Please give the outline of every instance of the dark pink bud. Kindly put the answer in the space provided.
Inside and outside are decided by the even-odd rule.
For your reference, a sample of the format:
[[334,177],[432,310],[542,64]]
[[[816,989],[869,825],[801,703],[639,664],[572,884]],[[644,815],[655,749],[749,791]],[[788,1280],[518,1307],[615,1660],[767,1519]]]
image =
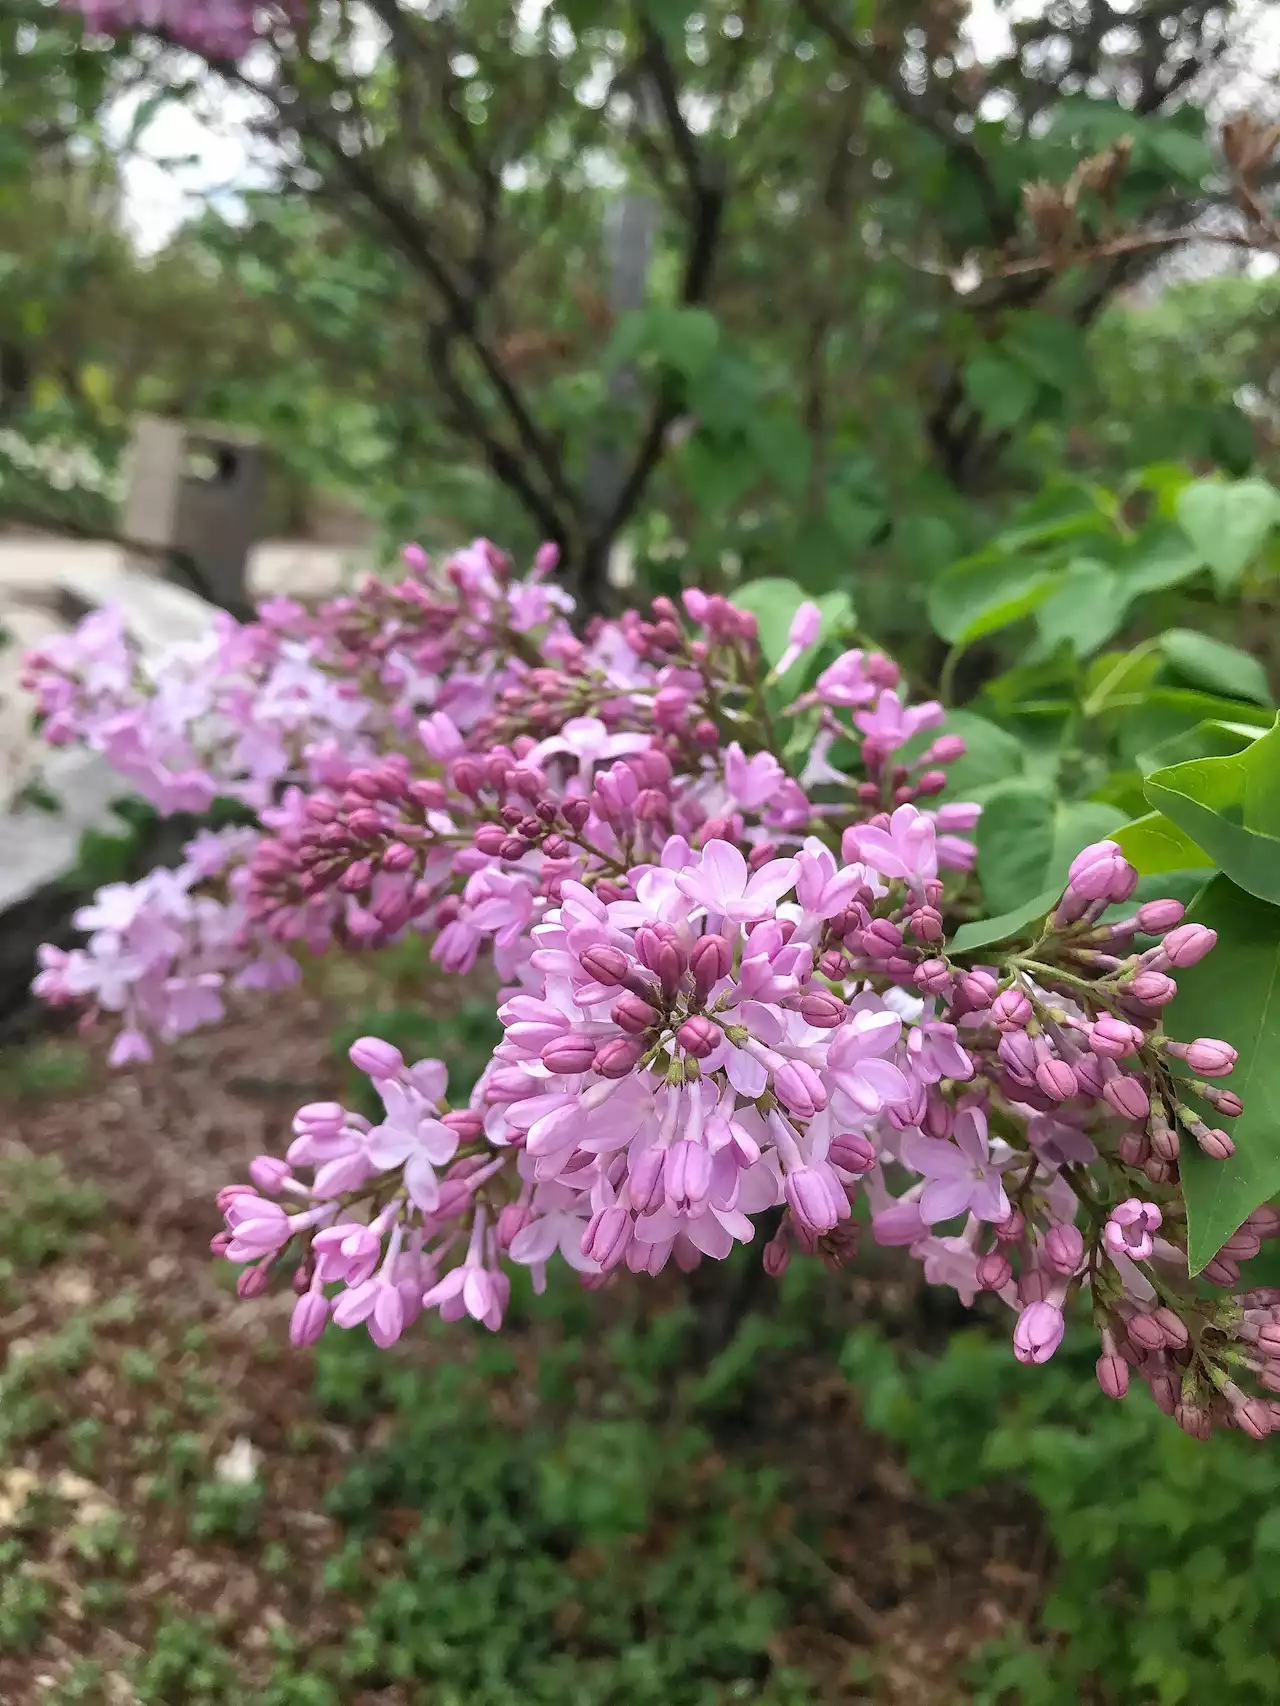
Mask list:
[[1113,1400],[1120,1400],[1127,1394],[1129,1383],[1129,1375],[1128,1366],[1120,1356],[1113,1354],[1108,1355],[1104,1354],[1097,1359],[1096,1372],[1098,1383],[1104,1395]]
[[585,799],[575,798],[564,801],[561,807],[561,814],[572,830],[576,833],[581,833],[589,819],[591,812],[590,802]]
[[605,1043],[597,1052],[594,1059],[594,1070],[603,1077],[613,1079],[625,1077],[635,1069],[644,1052],[644,1044],[634,1039],[620,1038]]
[[1164,1331],[1151,1313],[1138,1313],[1131,1318],[1127,1325],[1129,1339],[1141,1350],[1150,1352],[1163,1349],[1165,1344]]
[[1221,1287],[1232,1288],[1238,1286],[1241,1277],[1239,1265],[1234,1259],[1218,1254],[1201,1270],[1203,1278],[1209,1283]]
[[464,1108],[450,1111],[441,1116],[442,1123],[457,1134],[461,1142],[472,1142],[479,1138],[483,1130],[483,1117],[479,1111]]
[[708,719],[701,719],[696,724],[693,731],[694,738],[698,745],[708,750],[714,749],[719,743],[719,732],[714,723]]
[[723,1035],[718,1026],[710,1019],[702,1016],[692,1016],[681,1025],[675,1040],[684,1051],[698,1059],[705,1059],[717,1049],[723,1040]]
[[1222,1117],[1237,1118],[1243,1113],[1243,1102],[1235,1092],[1218,1089],[1210,1086],[1206,1091],[1206,1099]]
[[1198,1147],[1208,1157],[1215,1160],[1227,1160],[1235,1153],[1235,1143],[1222,1128],[1201,1128],[1194,1133]]
[[1146,934],[1161,935],[1178,925],[1186,912],[1183,904],[1171,898],[1150,901],[1139,907],[1136,916],[1138,928]]
[[1026,1229],[1025,1217],[1020,1210],[1015,1210],[1003,1221],[994,1223],[992,1229],[999,1241],[1011,1243],[1016,1242],[1022,1238]]
[[269,1266],[250,1266],[242,1269],[238,1275],[236,1288],[238,1297],[242,1299],[254,1299],[264,1294],[270,1284],[271,1276]]
[[396,874],[408,871],[416,863],[417,855],[412,847],[402,842],[393,842],[384,851],[381,858],[381,869],[388,873]]
[[748,868],[753,872],[758,870],[763,866],[778,856],[778,849],[773,843],[767,841],[754,844],[747,857]]
[[395,1077],[404,1069],[404,1060],[400,1051],[384,1039],[373,1037],[360,1037],[349,1048],[349,1059],[356,1069],[375,1079],[390,1079]]
[[1218,1077],[1230,1075],[1238,1059],[1237,1051],[1227,1043],[1213,1038],[1199,1038],[1186,1046],[1182,1056],[1192,1071],[1199,1077]]
[[1078,1228],[1068,1224],[1060,1224],[1052,1227],[1046,1236],[1043,1247],[1044,1258],[1055,1271],[1064,1275],[1074,1274],[1082,1261],[1084,1253],[1084,1239]]
[[1189,1334],[1186,1324],[1172,1308],[1160,1307],[1154,1311],[1153,1318],[1161,1328],[1164,1334],[1166,1344],[1175,1350],[1184,1348],[1189,1342]]
[[780,1236],[772,1239],[765,1245],[763,1252],[763,1263],[765,1271],[771,1278],[778,1279],[784,1274],[790,1262],[791,1256],[790,1243]]
[[1151,1145],[1145,1133],[1128,1130],[1121,1134],[1117,1144],[1117,1150],[1120,1161],[1130,1167],[1141,1167],[1151,1153]]
[[1271,1406],[1263,1400],[1250,1398],[1241,1403],[1233,1410],[1232,1414],[1237,1426],[1250,1437],[1256,1440],[1263,1440],[1272,1430]]
[[874,1146],[868,1138],[859,1134],[845,1134],[836,1135],[830,1142],[827,1157],[831,1164],[845,1172],[860,1176],[870,1171],[876,1164],[877,1154]]
[[1045,1095],[1055,1101],[1066,1102],[1078,1093],[1077,1076],[1068,1063],[1053,1057],[1040,1060],[1035,1072],[1035,1081]]
[[985,1009],[993,1003],[1000,991],[996,980],[988,971],[976,970],[962,974],[957,988],[968,1006],[974,1009]]
[[722,936],[713,934],[701,937],[692,947],[689,957],[689,965],[693,975],[696,994],[700,1000],[704,999],[717,982],[728,974],[732,965],[733,945]]
[[936,908],[926,906],[917,909],[910,915],[909,922],[910,929],[917,940],[933,944],[941,942],[944,936],[944,930],[942,916]]
[[216,1234],[211,1238],[209,1247],[212,1255],[219,1258],[224,1256],[227,1248],[233,1238],[230,1231],[225,1230]]
[[886,960],[901,953],[903,942],[901,930],[887,919],[874,919],[863,934],[863,952],[873,959]]
[[988,1253],[979,1259],[976,1268],[976,1276],[978,1284],[982,1289],[994,1292],[1003,1291],[1013,1279],[1013,1268],[1008,1258],[1000,1249]]
[[991,1019],[1002,1032],[1023,1031],[1033,1015],[1031,1002],[1023,991],[1013,988],[1002,991],[991,1005]]
[[1090,1045],[1096,1054],[1109,1059],[1121,1059],[1135,1052],[1143,1043],[1144,1035],[1138,1027],[1111,1014],[1103,1014],[1094,1024],[1090,1033]]
[[1119,1074],[1106,1080],[1103,1086],[1103,1095],[1108,1104],[1124,1117],[1133,1121],[1145,1120],[1150,1110],[1150,1099],[1140,1079],[1130,1075]]
[[1177,994],[1177,986],[1173,979],[1162,973],[1151,971],[1143,971],[1138,974],[1128,986],[1126,992],[1145,1006],[1158,1007],[1165,1005]]
[[611,1019],[630,1035],[641,1035],[659,1023],[661,1016],[658,1010],[637,995],[629,993],[619,998],[611,1010]]
[[847,1015],[847,1005],[830,991],[814,989],[807,992],[801,999],[800,1011],[807,1024],[820,1029],[833,1029],[842,1024]]
[[494,824],[482,824],[476,830],[473,837],[474,843],[480,852],[490,857],[498,856],[507,837],[504,827]]
[[1217,939],[1216,932],[1200,924],[1190,923],[1171,930],[1164,938],[1162,948],[1169,964],[1180,969],[1192,966],[1200,961],[1214,948]]
[[511,861],[520,860],[529,850],[529,843],[519,835],[513,835],[504,840],[500,849],[500,854],[503,859]]
[[913,980],[916,986],[924,993],[939,995],[947,992],[951,984],[951,974],[946,962],[940,959],[930,959],[923,962],[916,968]]
[[582,1035],[566,1034],[553,1040],[542,1049],[540,1057],[542,1064],[552,1073],[568,1076],[574,1076],[590,1070],[596,1058],[597,1046],[594,1040]]
[[527,1205],[515,1203],[507,1203],[500,1212],[496,1224],[496,1235],[499,1248],[504,1252],[508,1251],[517,1234],[530,1224],[533,1218],[532,1211]]
[[366,859],[360,859],[351,864],[339,879],[338,886],[343,893],[358,894],[367,888],[372,880],[373,870],[371,862]]
[[587,975],[596,982],[610,987],[621,985],[632,964],[622,950],[607,944],[598,944],[585,949],[580,956],[580,962]]

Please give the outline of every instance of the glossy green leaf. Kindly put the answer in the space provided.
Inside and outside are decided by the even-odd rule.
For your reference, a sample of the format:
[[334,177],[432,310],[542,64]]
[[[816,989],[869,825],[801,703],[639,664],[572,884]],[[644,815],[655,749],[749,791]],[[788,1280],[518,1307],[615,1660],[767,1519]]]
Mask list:
[[967,645],[989,633],[993,633],[1033,613],[1054,591],[1055,577],[1030,559],[986,553],[950,566],[930,588],[928,603],[930,620],[936,632],[953,645]]
[[1254,478],[1231,482],[1212,479],[1196,480],[1183,489],[1176,502],[1177,519],[1210,568],[1220,593],[1232,590],[1261,547],[1272,527],[1280,522],[1280,492],[1263,480]]
[[1254,1209],[1280,1191],[1280,910],[1243,892],[1222,875],[1202,891],[1189,916],[1218,932],[1217,948],[1200,963],[1177,973],[1179,994],[1165,1013],[1169,1033],[1186,1042],[1200,1035],[1223,1037],[1237,1049],[1240,1058],[1229,1083],[1245,1104],[1241,1117],[1225,1122],[1206,1108],[1203,1115],[1210,1125],[1228,1125],[1237,1153],[1226,1162],[1211,1161],[1184,1137],[1180,1169],[1189,1222],[1189,1266],[1197,1273]]
[[1115,830],[1112,837],[1121,848],[1125,856],[1141,876],[1193,869],[1214,869],[1212,859],[1175,824],[1160,812],[1151,812]]
[[1161,648],[1170,666],[1191,685],[1230,697],[1240,698],[1265,706],[1274,704],[1265,669],[1255,656],[1232,645],[1192,630],[1174,628],[1161,634]]
[[1234,882],[1250,894],[1267,901],[1280,901],[1280,720],[1272,730],[1238,753],[1227,757],[1199,759],[1154,772],[1146,782],[1148,800],[1197,843]]
[[1122,719],[1116,732],[1122,752],[1136,762],[1138,755],[1193,729],[1202,723],[1216,720],[1257,726],[1260,733],[1267,732],[1275,718],[1270,710],[1250,705],[1247,701],[1234,701],[1188,689],[1157,687],[1142,693],[1138,703],[1115,712]]
[[1125,592],[1130,601],[1146,593],[1182,585],[1203,572],[1206,567],[1205,558],[1183,529],[1166,520],[1157,520],[1144,529],[1131,544],[1116,565]]
[[1241,751],[1266,732],[1263,728],[1219,719],[1210,719],[1181,734],[1160,743],[1149,751],[1138,755],[1139,767],[1145,776],[1155,771],[1198,759],[1228,757]]
[[951,943],[950,952],[953,956],[965,956],[995,944],[1004,942],[1028,932],[1031,926],[1046,917],[1061,896],[1062,890],[1060,885],[1042,892],[1029,901],[1004,913],[965,924],[958,929]]

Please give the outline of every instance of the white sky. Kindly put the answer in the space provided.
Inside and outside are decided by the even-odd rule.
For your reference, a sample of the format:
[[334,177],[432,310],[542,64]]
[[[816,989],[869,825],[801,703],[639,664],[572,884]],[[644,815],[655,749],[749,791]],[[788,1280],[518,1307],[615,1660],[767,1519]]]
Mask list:
[[[161,248],[182,222],[210,202],[234,205],[240,192],[270,183],[270,173],[255,156],[244,126],[250,112],[249,98],[209,89],[208,113],[198,113],[185,101],[163,107],[149,125],[139,147],[123,167],[125,224],[139,250],[149,253]],[[1248,105],[1250,89],[1275,86],[1280,74],[1280,8],[1259,0],[1259,11],[1240,32],[1248,35],[1247,70],[1234,77],[1223,93],[1233,106]],[[972,0],[967,34],[979,61],[997,57],[1010,46],[1007,15],[1033,15],[1042,8],[1035,0],[1016,0],[997,11],[997,0]],[[109,127],[123,140],[142,95],[116,108]],[[1140,4],[1143,0],[1120,1],[1118,12]],[[536,7],[540,0],[523,0]]]

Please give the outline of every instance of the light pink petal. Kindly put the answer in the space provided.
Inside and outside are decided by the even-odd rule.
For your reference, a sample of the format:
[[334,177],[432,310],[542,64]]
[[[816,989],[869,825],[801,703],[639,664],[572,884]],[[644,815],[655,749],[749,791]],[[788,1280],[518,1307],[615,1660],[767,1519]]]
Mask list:
[[903,1139],[901,1153],[904,1165],[930,1179],[951,1179],[959,1177],[969,1178],[973,1170],[965,1157],[952,1143],[927,1137],[921,1133],[911,1132]]
[[795,858],[772,860],[752,874],[747,884],[744,897],[760,905],[774,906],[787,893],[794,888],[798,871]]
[[975,1183],[970,1202],[971,1211],[981,1220],[997,1222],[1007,1219],[1010,1212],[1009,1200],[998,1175],[986,1173]]
[[404,1175],[405,1186],[411,1199],[418,1208],[428,1213],[434,1210],[439,1201],[439,1186],[432,1165],[426,1156],[420,1153],[414,1155],[405,1166]]
[[968,1209],[973,1189],[972,1177],[930,1180],[918,1200],[922,1218],[931,1225],[950,1220]]
[[551,1215],[536,1219],[520,1230],[512,1241],[509,1253],[512,1260],[523,1265],[531,1265],[545,1262],[555,1252],[560,1236],[561,1230],[557,1216]]

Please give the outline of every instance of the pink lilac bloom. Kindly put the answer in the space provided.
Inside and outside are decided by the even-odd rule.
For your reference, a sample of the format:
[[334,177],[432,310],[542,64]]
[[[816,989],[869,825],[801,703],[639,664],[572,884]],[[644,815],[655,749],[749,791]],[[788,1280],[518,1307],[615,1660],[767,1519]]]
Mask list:
[[912,1132],[902,1144],[902,1160],[927,1181],[919,1200],[920,1212],[926,1224],[933,1225],[970,1213],[982,1221],[1004,1221],[1011,1210],[1001,1177],[1000,1164],[992,1160],[985,1115],[979,1107],[970,1106],[960,1111],[954,1120],[953,1141],[942,1141]]

